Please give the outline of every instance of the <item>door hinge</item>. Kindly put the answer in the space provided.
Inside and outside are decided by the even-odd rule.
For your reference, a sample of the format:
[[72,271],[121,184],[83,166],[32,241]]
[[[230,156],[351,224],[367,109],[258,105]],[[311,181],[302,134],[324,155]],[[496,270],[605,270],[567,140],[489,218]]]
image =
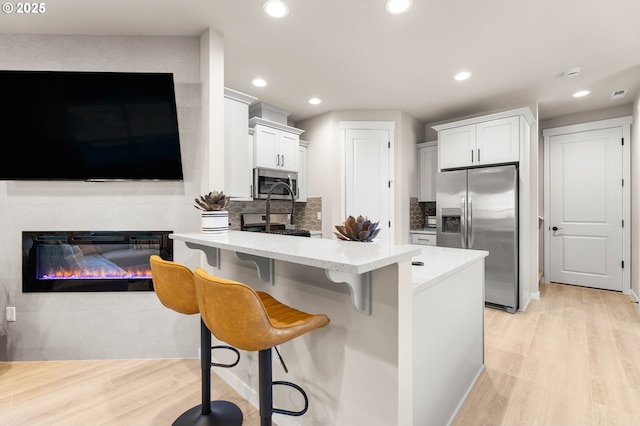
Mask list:
[[624,269],[624,260],[622,260],[621,263],[622,268]]
[[388,188],[391,188],[392,181],[388,181]]
[[622,187],[624,187],[624,179],[622,179]]
[[623,229],[624,227],[624,219],[623,218],[621,222]]
[[389,140],[388,142],[388,149],[392,148],[391,147],[391,144]]
[[392,222],[388,221],[388,227],[391,228],[391,223]]
[[621,145],[625,146],[624,145],[624,137],[622,137],[621,140]]

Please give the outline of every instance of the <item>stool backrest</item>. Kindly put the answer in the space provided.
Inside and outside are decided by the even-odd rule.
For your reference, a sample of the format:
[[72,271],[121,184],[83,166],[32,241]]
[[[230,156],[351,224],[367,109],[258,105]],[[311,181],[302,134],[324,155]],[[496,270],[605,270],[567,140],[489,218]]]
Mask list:
[[218,339],[240,349],[250,351],[258,351],[271,347],[273,329],[267,312],[257,293],[250,287],[242,283],[212,276],[200,268],[195,268],[194,278],[201,317],[213,335]]
[[168,308],[183,314],[197,314],[199,310],[196,294],[193,272],[185,266],[175,262],[165,260],[156,255],[151,255],[150,260],[154,290],[161,303]]

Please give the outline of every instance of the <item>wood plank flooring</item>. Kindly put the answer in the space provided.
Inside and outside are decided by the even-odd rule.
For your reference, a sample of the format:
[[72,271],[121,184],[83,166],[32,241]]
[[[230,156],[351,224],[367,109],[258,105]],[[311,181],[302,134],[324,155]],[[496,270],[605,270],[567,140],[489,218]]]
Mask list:
[[541,299],[531,302],[526,312],[513,314],[489,309],[485,309],[485,359],[486,367],[455,420],[453,426],[480,425],[503,426],[520,425],[578,426],[599,425],[640,425],[640,313],[637,305],[627,296],[619,293],[558,284],[540,284]]
[[[0,363],[0,426],[44,425],[78,426],[91,425],[124,425],[128,426],[159,425],[170,425],[181,413],[201,403],[201,373],[199,359],[166,359],[162,360],[113,360],[24,362]],[[259,415],[256,409],[213,373],[212,378],[212,400],[225,399],[236,403],[244,413],[244,425],[259,425]]]
[[[540,284],[541,300],[532,301],[526,313],[511,314],[493,309],[485,309],[486,367],[454,422],[454,426],[483,426],[542,425],[549,426],[640,425],[640,313],[629,297],[619,293],[555,284]],[[120,426],[169,425],[183,412],[200,403],[200,369],[198,360],[121,360],[22,362],[0,363],[0,426],[44,425],[115,425]],[[246,426],[260,425],[258,411],[213,373],[212,399],[228,399],[239,405],[244,413]]]

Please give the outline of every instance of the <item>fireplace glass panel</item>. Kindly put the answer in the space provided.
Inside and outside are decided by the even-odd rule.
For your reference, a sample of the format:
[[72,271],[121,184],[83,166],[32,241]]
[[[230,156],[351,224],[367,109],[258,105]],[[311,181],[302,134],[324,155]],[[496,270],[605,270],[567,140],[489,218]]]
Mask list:
[[172,231],[84,231],[58,232],[23,232],[23,292],[94,291],[153,291],[149,257],[155,254],[167,260],[173,259],[172,241],[168,236]]

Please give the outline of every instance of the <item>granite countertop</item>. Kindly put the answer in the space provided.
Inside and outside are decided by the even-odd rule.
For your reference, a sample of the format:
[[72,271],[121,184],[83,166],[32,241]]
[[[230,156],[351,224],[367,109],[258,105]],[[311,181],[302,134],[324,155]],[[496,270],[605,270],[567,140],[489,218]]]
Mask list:
[[170,238],[199,246],[216,248],[299,264],[332,270],[357,274],[363,274],[410,258],[420,254],[420,246],[412,245],[390,245],[377,242],[352,242],[333,239],[311,238],[229,230],[223,234],[207,234],[199,232],[169,234]]

